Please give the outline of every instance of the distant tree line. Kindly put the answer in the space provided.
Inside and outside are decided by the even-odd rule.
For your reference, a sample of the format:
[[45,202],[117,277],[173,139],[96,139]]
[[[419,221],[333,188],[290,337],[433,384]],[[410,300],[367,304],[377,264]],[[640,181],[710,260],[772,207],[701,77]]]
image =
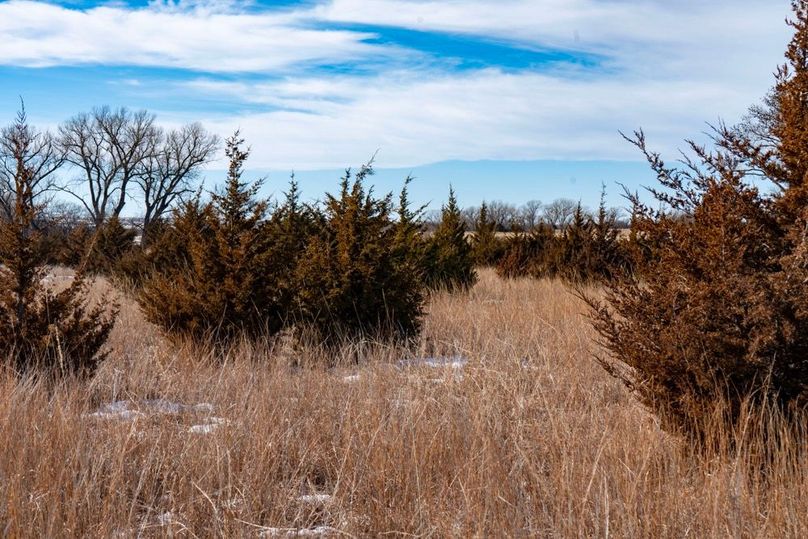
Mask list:
[[[530,200],[521,205],[514,204],[501,201],[484,201],[481,206],[465,206],[461,212],[465,226],[470,231],[475,231],[478,223],[481,209],[485,207],[486,219],[492,222],[496,232],[510,232],[529,231],[536,228],[540,225],[547,226],[555,230],[562,230],[570,224],[579,206],[579,202],[568,198],[560,198],[546,204],[538,200]],[[609,212],[614,215],[614,226],[618,228],[629,228],[629,222],[618,208],[609,208]],[[432,211],[425,214],[425,226],[429,229],[437,225],[440,219],[441,211]],[[587,208],[581,207],[583,211],[588,214],[592,214]]]

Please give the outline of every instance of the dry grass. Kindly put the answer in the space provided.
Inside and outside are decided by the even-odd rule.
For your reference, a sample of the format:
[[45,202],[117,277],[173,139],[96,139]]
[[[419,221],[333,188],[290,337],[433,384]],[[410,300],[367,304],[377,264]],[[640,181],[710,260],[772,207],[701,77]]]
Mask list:
[[[683,450],[683,444],[665,434],[592,359],[592,335],[579,301],[556,282],[502,281],[488,271],[469,295],[434,296],[418,354],[463,355],[470,360],[464,368],[394,367],[402,351],[366,344],[344,354],[362,356],[362,365],[329,370],[289,367],[294,361],[313,362],[311,355],[277,346],[243,345],[221,357],[200,348],[171,349],[141,317],[136,306],[126,300],[111,343],[115,353],[91,382],[68,382],[51,391],[31,381],[0,378],[0,525],[4,536],[82,536],[105,537],[158,536],[291,536],[308,533],[329,536],[577,536],[680,537],[684,536],[797,537],[808,535],[808,482],[801,440],[786,441],[764,474],[747,451],[736,457],[695,458]],[[88,415],[116,400],[127,400],[142,413],[104,418]],[[161,409],[155,398],[188,405],[181,410]]]

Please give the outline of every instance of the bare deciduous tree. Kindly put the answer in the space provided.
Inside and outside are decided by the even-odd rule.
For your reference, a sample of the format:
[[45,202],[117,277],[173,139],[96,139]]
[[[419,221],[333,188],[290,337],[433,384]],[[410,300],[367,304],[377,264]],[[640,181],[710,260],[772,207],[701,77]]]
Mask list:
[[[132,112],[125,108],[113,110],[108,107],[102,107],[73,117],[60,127],[60,138],[67,160],[81,171],[81,177],[69,188],[64,189],[80,200],[96,225],[103,223],[107,217],[118,217],[123,209],[129,196],[128,190],[156,146],[155,138],[159,137],[159,131],[154,124],[154,116],[146,111]],[[81,187],[87,190],[86,196]]]
[[0,219],[9,220],[13,214],[16,200],[15,178],[19,164],[15,155],[16,146],[23,140],[26,148],[23,165],[29,172],[32,203],[38,204],[44,194],[52,190],[55,184],[56,172],[65,162],[65,155],[50,132],[40,132],[26,123],[24,106],[19,114],[22,120],[0,131]]
[[219,145],[218,137],[209,133],[197,122],[166,133],[161,133],[152,139],[153,146],[144,160],[136,181],[142,191],[144,208],[144,232],[148,229],[150,224],[161,218],[185,195],[193,191],[192,183],[198,177],[201,167],[212,158]]
[[521,226],[518,209],[515,205],[501,201],[493,201],[487,204],[489,217],[495,224],[498,231],[510,230],[514,225]]
[[535,228],[541,222],[541,212],[543,205],[541,201],[537,200],[528,200],[520,209],[522,226],[528,230]]
[[564,198],[559,198],[544,207],[543,214],[544,220],[555,229],[564,229],[570,222],[575,213],[579,203],[573,200]]

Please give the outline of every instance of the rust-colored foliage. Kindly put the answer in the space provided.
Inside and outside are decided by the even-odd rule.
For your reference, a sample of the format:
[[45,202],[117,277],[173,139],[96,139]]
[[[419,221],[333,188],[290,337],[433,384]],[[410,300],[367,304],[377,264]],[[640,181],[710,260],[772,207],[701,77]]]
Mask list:
[[297,312],[301,314],[301,321],[325,344],[338,343],[348,338],[363,337],[405,339],[418,333],[423,312],[424,288],[422,276],[408,260],[401,260],[401,228],[392,219],[393,208],[391,195],[379,199],[365,189],[365,180],[372,172],[371,165],[364,165],[354,177],[347,170],[338,195],[327,195],[323,227],[311,240],[296,271],[299,284]]
[[17,164],[14,182],[14,210],[8,219],[0,220],[0,358],[18,372],[47,372],[51,374],[85,374],[91,372],[105,356],[101,350],[114,324],[115,314],[107,314],[106,305],[89,306],[86,299],[86,284],[81,274],[77,275],[70,286],[58,293],[43,283],[47,253],[42,247],[41,234],[33,225],[42,208],[36,202],[32,186],[37,182],[35,161],[39,158],[32,151],[38,136],[27,124],[24,112],[20,112],[15,124],[4,133],[13,149],[12,157]]
[[[788,65],[778,71],[770,124],[733,128],[717,127],[713,152],[690,142],[695,158],[686,161],[684,169],[668,168],[657,153],[648,152],[643,134],[638,132],[632,141],[643,151],[663,188],[650,190],[664,209],[652,210],[634,197],[633,231],[655,247],[641,278],[626,277],[608,286],[605,304],[592,299],[594,322],[611,357],[600,359],[605,368],[632,389],[644,403],[659,413],[668,427],[700,438],[717,401],[723,403],[728,422],[736,422],[744,399],[776,402],[787,412],[806,403],[808,387],[808,191],[808,2],[794,2],[796,32],[787,52]],[[752,171],[780,188],[773,195],[760,192],[749,180]]]
[[515,234],[506,241],[503,255],[497,263],[496,270],[498,275],[505,278],[532,277],[541,277],[550,274],[551,258],[556,249],[557,240],[551,226],[541,223],[529,232]]
[[500,276],[509,278],[529,276],[534,277],[558,277],[573,283],[609,281],[630,270],[631,266],[627,242],[619,240],[615,213],[606,209],[604,191],[601,196],[601,202],[596,216],[589,216],[578,203],[569,223],[560,235],[555,234],[552,227],[543,223],[528,233],[514,235],[506,243],[503,254],[497,265],[497,271]]
[[[175,212],[173,232],[164,237],[171,254],[171,261],[146,282],[138,298],[146,317],[175,336],[213,339],[223,342],[245,334],[254,337],[273,334],[282,326],[281,315],[268,289],[274,283],[273,276],[265,271],[266,238],[264,220],[268,202],[254,199],[262,183],[246,184],[241,178],[248,151],[241,148],[243,141],[237,133],[227,141],[226,153],[230,161],[227,183],[223,193],[214,194],[210,203],[202,204],[198,195]],[[161,248],[159,239],[152,247]]]

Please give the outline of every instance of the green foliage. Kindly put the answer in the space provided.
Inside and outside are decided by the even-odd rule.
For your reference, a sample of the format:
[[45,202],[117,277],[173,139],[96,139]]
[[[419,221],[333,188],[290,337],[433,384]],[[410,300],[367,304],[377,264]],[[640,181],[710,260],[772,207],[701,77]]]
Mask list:
[[36,168],[32,163],[37,157],[32,151],[38,135],[27,125],[25,115],[21,112],[16,123],[4,135],[13,148],[13,157],[17,164],[14,182],[15,209],[9,219],[0,221],[0,355],[17,372],[45,372],[58,375],[91,373],[105,356],[101,350],[114,324],[115,314],[108,315],[104,303],[95,307],[89,307],[86,297],[86,284],[81,274],[77,275],[70,286],[59,292],[46,286],[44,282],[47,251],[43,249],[42,234],[33,225],[44,208],[35,203],[33,185],[37,183]]
[[111,217],[96,229],[85,250],[88,254],[85,268],[88,272],[112,275],[117,272],[120,261],[135,249],[134,242],[136,232],[123,226],[119,218]]
[[87,249],[92,239],[93,231],[90,227],[82,223],[70,229],[66,236],[64,244],[58,254],[57,260],[59,264],[73,268],[78,268],[86,258]]
[[405,180],[399,196],[399,203],[396,211],[398,218],[394,226],[393,249],[397,266],[404,272],[410,272],[419,279],[425,279],[428,271],[429,243],[426,237],[422,220],[424,207],[412,209],[408,193],[408,186],[413,178],[408,176]]
[[408,262],[402,263],[400,249],[402,238],[408,234],[404,224],[396,225],[391,216],[393,212],[391,197],[375,198],[371,190],[366,192],[364,182],[373,171],[370,164],[362,167],[353,179],[349,170],[342,179],[340,192],[337,196],[327,195],[323,225],[317,235],[312,238],[297,268],[298,289],[298,309],[302,321],[321,343],[335,344],[345,339],[361,336],[380,338],[407,339],[420,329],[424,298],[423,280]]
[[266,226],[265,252],[261,256],[261,263],[266,275],[272,278],[264,280],[267,286],[264,292],[276,307],[279,314],[290,324],[301,315],[297,310],[297,300],[298,290],[307,283],[298,280],[297,268],[311,240],[324,225],[324,219],[315,209],[301,202],[297,183],[293,176],[283,203],[273,213]]
[[425,264],[427,285],[434,289],[445,289],[450,291],[461,290],[467,290],[473,286],[477,278],[470,244],[466,238],[466,230],[463,218],[453,189],[450,188],[448,203],[442,209],[440,223],[428,241],[426,248]]
[[579,202],[570,223],[564,230],[560,239],[556,244],[556,251],[553,256],[553,269],[554,273],[572,281],[581,281],[588,277],[594,264],[593,239],[593,228],[591,220],[586,216]]
[[503,242],[497,238],[497,225],[495,221],[489,217],[487,204],[485,202],[481,205],[475,225],[475,229],[472,241],[472,255],[476,264],[482,266],[490,266],[495,265],[503,253]]

